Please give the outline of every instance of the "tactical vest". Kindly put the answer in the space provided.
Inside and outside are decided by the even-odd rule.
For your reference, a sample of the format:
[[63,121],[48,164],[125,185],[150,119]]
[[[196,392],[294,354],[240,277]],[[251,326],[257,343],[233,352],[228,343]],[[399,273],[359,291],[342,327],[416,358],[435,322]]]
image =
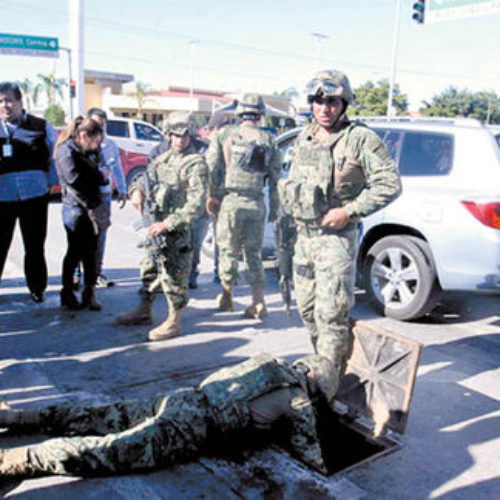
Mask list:
[[353,131],[361,125],[357,123],[349,123],[327,141],[319,141],[313,133],[315,125],[309,127],[299,136],[294,149],[294,156],[290,179],[281,181],[279,186],[280,200],[286,211],[291,214],[297,219],[307,222],[316,220],[323,216],[330,208],[342,206],[357,196],[364,186],[365,176],[360,162],[353,150],[351,142]]
[[254,197],[261,197],[263,194],[263,189],[268,172],[270,159],[271,148],[268,136],[257,128],[245,126],[231,127],[227,137],[223,142],[224,157],[226,166],[225,179],[225,190],[232,192],[238,192],[247,196]]
[[237,365],[219,370],[203,380],[199,387],[214,410],[214,417],[220,430],[224,432],[244,428],[250,424],[251,419],[249,403],[253,400],[278,388],[300,386],[306,388],[305,378],[301,373],[297,372],[280,359],[267,354],[259,354]]
[[48,171],[50,163],[49,152],[46,142],[46,121],[28,114],[23,117],[20,125],[10,137],[9,141],[12,146],[12,156],[8,157],[3,157],[3,145],[8,142],[6,132],[4,127],[0,125],[0,174],[31,170],[39,170]]
[[155,159],[156,165],[156,170],[157,184],[154,195],[156,203],[162,208],[162,213],[166,216],[172,213],[177,209],[183,207],[187,198],[186,187],[183,182],[186,170],[191,166],[203,160],[203,158],[200,154],[194,153],[180,154],[170,150]]

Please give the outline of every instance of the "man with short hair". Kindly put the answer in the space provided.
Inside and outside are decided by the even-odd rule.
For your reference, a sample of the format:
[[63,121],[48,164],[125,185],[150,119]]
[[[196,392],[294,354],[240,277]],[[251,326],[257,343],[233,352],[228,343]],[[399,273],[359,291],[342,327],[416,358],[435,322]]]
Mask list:
[[25,253],[24,262],[24,271],[31,299],[36,303],[44,302],[44,294],[47,284],[47,268],[44,251],[44,246],[46,237],[49,194],[49,170],[54,168],[52,153],[58,135],[49,123],[45,120],[26,113],[23,108],[21,91],[18,85],[12,82],[0,82],[0,279],[2,274],[14,232],[16,222],[18,219],[23,240]]
[[366,216],[386,206],[401,193],[401,184],[397,167],[377,134],[361,123],[350,121],[346,114],[347,107],[355,101],[347,75],[335,70],[326,70],[318,73],[307,85],[306,92],[314,120],[299,135],[294,145],[294,153],[288,178],[280,180],[278,186],[281,204],[286,213],[292,215],[297,226],[297,239],[295,245],[293,264],[294,284],[299,313],[310,334],[315,351],[332,362],[338,371],[339,379],[344,372],[352,344],[349,312],[354,303],[354,286],[356,259],[358,244],[358,224],[360,217]]
[[268,182],[269,208],[268,220],[272,222],[276,219],[278,211],[278,197],[276,187],[281,171],[278,150],[269,134],[259,129],[258,123],[266,108],[261,95],[247,92],[237,103],[236,114],[241,118],[241,125],[225,127],[212,138],[206,156],[210,174],[210,195],[207,201],[207,211],[211,216],[218,212],[216,233],[219,250],[219,275],[223,292],[217,298],[219,310],[233,311],[232,295],[234,283],[238,276],[238,257],[241,250],[247,266],[246,279],[252,290],[252,304],[245,309],[244,315],[250,318],[261,319],[268,315],[264,298],[265,276],[261,255],[264,233],[266,210],[264,199],[264,185]]
[[[203,214],[208,181],[206,164],[202,155],[198,153],[192,141],[196,134],[196,125],[193,116],[186,112],[174,112],[169,117],[168,138],[171,146],[168,150],[149,163],[145,177],[141,177],[137,183],[129,187],[130,200],[134,207],[142,212],[146,196],[149,192],[150,201],[158,208],[157,220],[147,228],[150,241],[146,250],[146,254],[141,264],[141,275],[142,283],[140,304],[137,308],[117,317],[117,323],[123,325],[151,324],[152,320],[152,305],[156,294],[161,288],[166,296],[168,307],[168,317],[163,323],[149,332],[148,339],[154,341],[170,339],[181,334],[180,321],[181,310],[188,304],[188,278],[192,263],[193,240],[192,235],[192,222]],[[161,248],[159,254],[151,242],[156,241]]]
[[[127,198],[127,191],[125,179],[122,168],[119,149],[115,142],[110,139],[105,133],[103,140],[100,147],[100,157],[99,168],[109,181],[107,185],[101,187],[101,197],[111,214],[111,206],[113,190],[113,184],[112,180],[114,179],[118,193],[119,208],[124,208]],[[102,269],[107,233],[107,229],[100,233],[99,238],[96,256],[97,272],[97,279],[96,286],[105,287],[113,286],[114,282],[110,280],[103,274]],[[87,117],[97,121],[101,126],[106,133],[107,116],[106,112],[99,108],[92,108],[88,110]]]

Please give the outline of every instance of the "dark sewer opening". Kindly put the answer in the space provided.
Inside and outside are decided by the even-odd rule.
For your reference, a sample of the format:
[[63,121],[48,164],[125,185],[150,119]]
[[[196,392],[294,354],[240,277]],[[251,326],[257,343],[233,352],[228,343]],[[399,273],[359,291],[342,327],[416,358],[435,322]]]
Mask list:
[[317,430],[321,445],[324,460],[328,471],[328,475],[334,474],[372,457],[386,450],[390,449],[390,443],[384,444],[376,442],[349,426],[349,422],[344,420],[330,409],[325,403],[317,415]]

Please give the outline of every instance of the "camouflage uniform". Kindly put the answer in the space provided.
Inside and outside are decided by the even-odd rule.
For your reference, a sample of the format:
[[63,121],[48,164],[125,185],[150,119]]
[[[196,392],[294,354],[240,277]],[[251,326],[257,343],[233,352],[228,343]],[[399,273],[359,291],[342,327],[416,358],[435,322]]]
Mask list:
[[[223,285],[231,286],[238,277],[238,256],[241,250],[248,269],[245,278],[254,290],[264,290],[265,278],[261,254],[264,232],[266,211],[263,190],[267,178],[269,189],[269,220],[275,220],[278,208],[278,197],[276,188],[280,173],[279,153],[272,139],[268,133],[260,130],[255,121],[245,121],[238,126],[228,126],[221,130],[211,141],[206,156],[211,182],[210,196],[222,200],[216,228],[217,242],[219,249],[219,276]],[[265,108],[261,97],[254,94],[247,94],[243,99],[241,111],[237,108],[237,113],[242,114],[249,108],[245,106],[245,99],[252,98],[259,99],[258,117]],[[249,149],[251,144],[257,146],[253,151]]]
[[167,298],[169,313],[167,320],[148,333],[149,340],[163,340],[180,335],[180,311],[188,304],[188,277],[191,269],[193,250],[192,221],[204,213],[208,181],[208,172],[203,156],[199,154],[193,140],[195,123],[191,114],[176,111],[169,117],[170,137],[176,136],[176,146],[157,156],[147,167],[148,186],[145,185],[145,177],[141,177],[138,182],[129,188],[129,193],[139,190],[145,197],[147,192],[159,209],[159,214],[154,214],[164,226],[160,239],[162,247],[160,256],[152,244],[152,240],[148,239],[146,243],[146,253],[141,265],[141,277],[143,285],[141,292],[141,302],[137,308],[117,317],[117,322],[122,325],[147,324],[152,322],[151,306],[155,295],[161,288]]
[[[296,298],[300,315],[309,332],[316,352],[330,359],[337,367],[339,374],[343,373],[352,343],[348,314],[354,303],[354,287],[356,260],[358,245],[358,221],[360,217],[368,215],[383,207],[399,195],[401,187],[397,167],[376,133],[360,123],[350,122],[343,112],[328,134],[321,134],[320,126],[314,123],[306,127],[298,137],[294,146],[294,154],[288,178],[280,180],[279,186],[280,200],[286,211],[292,214],[297,225],[298,232],[294,256],[294,281]],[[319,225],[323,217],[332,207],[345,207],[350,222],[340,230]],[[352,96],[347,78],[339,72],[326,72],[325,78],[332,83],[331,88],[345,99],[344,111]]]
[[[159,156],[149,164],[147,171],[151,185],[158,185],[153,188],[155,200],[162,209],[163,219],[169,229],[165,236],[166,242],[166,250],[159,266],[152,256],[152,252],[148,251],[141,264],[141,276],[144,290],[150,293],[155,293],[161,288],[166,295],[169,306],[177,310],[181,309],[186,306],[188,301],[187,280],[191,267],[192,257],[192,238],[191,221],[203,214],[206,192],[208,183],[206,166],[202,156],[197,153],[195,146],[190,144],[185,150],[180,153],[170,150]],[[136,187],[145,192],[140,182]]]
[[219,370],[205,379],[198,388],[180,389],[167,395],[142,402],[135,401],[123,402],[97,407],[68,404],[52,406],[42,409],[20,411],[14,414],[15,410],[0,411],[0,426],[9,423],[4,414],[13,415],[9,427],[18,430],[35,426],[36,430],[74,437],[62,437],[48,440],[40,444],[5,451],[3,462],[0,449],[0,473],[7,476],[30,475],[38,473],[92,475],[120,473],[164,467],[201,455],[204,451],[217,450],[223,442],[237,441],[246,433],[270,429],[273,423],[284,417],[290,422],[289,440],[291,451],[307,464],[324,472],[324,465],[316,431],[316,420],[306,373],[313,370],[321,392],[327,399],[332,395],[330,384],[335,384],[331,362],[316,355],[300,359],[292,366],[280,359],[267,354],[261,354],[239,364]]

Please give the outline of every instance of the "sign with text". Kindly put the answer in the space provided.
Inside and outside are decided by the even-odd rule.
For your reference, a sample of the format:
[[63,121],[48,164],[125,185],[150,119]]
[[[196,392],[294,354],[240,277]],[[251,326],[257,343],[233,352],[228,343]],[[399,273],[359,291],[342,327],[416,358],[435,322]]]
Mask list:
[[452,20],[498,13],[500,13],[500,0],[427,0],[425,7],[425,24],[436,22]]
[[0,33],[0,53],[5,54],[44,57],[51,57],[55,58],[59,56],[59,45],[58,38],[44,37],[14,34]]

